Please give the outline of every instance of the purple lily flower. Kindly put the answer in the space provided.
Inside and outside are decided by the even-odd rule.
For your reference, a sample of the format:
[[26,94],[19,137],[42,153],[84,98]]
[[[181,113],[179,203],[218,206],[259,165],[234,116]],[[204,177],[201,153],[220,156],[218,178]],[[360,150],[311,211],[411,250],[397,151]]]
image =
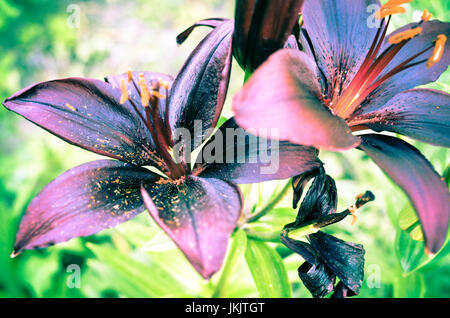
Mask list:
[[[413,87],[435,81],[448,67],[450,60],[450,48],[446,38],[450,33],[450,24],[435,20],[429,21],[430,16],[426,11],[421,22],[407,25],[387,36],[387,30],[392,14],[405,11],[397,5],[381,6],[378,0],[318,0],[306,2],[303,9],[304,26],[301,38],[303,50],[283,49],[275,53],[255,73],[233,100],[233,106],[236,122],[243,128],[279,128],[280,139],[324,149],[337,151],[358,147],[367,153],[407,194],[419,216],[424,234],[427,252],[436,253],[445,241],[450,215],[450,204],[448,188],[429,162],[415,148],[398,138],[375,134],[357,136],[352,133],[367,129],[395,132],[425,142],[444,147],[450,147],[450,95],[440,91]],[[381,9],[372,15],[368,9],[372,4]]]
[[[298,274],[305,286],[315,298],[324,297],[334,290],[332,297],[347,297],[357,295],[360,290],[364,276],[364,257],[365,251],[362,245],[343,241],[329,234],[323,233],[320,229],[340,221],[350,215],[354,216],[357,209],[368,202],[374,200],[373,194],[369,191],[357,197],[355,204],[351,208],[336,214],[337,198],[337,191],[334,180],[324,172],[324,168],[316,170],[314,179],[298,211],[296,221],[285,226],[281,238],[282,243],[295,252],[302,256],[305,261],[298,269]],[[305,183],[299,182],[293,182],[294,190],[300,198]],[[311,174],[307,177],[294,178],[294,181],[309,180],[315,174]],[[306,235],[307,242],[299,239]],[[336,285],[336,276],[340,280]],[[294,205],[299,201],[294,199]]]
[[[232,49],[233,55],[243,70],[251,73],[269,57],[274,52],[284,47],[297,46],[296,38],[293,35],[298,24],[297,23],[304,0],[286,0],[282,1],[264,0],[236,0],[235,11],[233,42]],[[176,43],[181,44],[185,40],[196,27],[201,26],[214,27],[231,20],[222,18],[212,18],[203,20],[197,22],[178,35]]]
[[[194,267],[205,279],[219,270],[226,252],[228,240],[241,215],[242,196],[235,182],[244,183],[270,179],[286,178],[322,166],[314,148],[282,143],[267,146],[272,151],[279,151],[282,165],[279,170],[270,174],[256,175],[267,163],[256,160],[249,161],[248,155],[257,157],[259,151],[249,144],[236,164],[197,162],[192,169],[188,160],[190,151],[203,143],[217,123],[225,99],[231,68],[232,23],[223,23],[207,35],[190,56],[174,80],[170,75],[148,72],[130,72],[115,76],[108,76],[105,82],[93,79],[70,78],[39,83],[19,91],[4,101],[4,106],[71,144],[117,160],[100,160],[84,164],[64,173],[49,184],[33,199],[22,219],[16,238],[13,256],[26,249],[41,248],[77,237],[90,235],[128,220],[147,209],[156,222],[174,241]],[[180,130],[188,132],[191,140],[180,138],[177,134]],[[155,166],[161,173],[152,173],[146,166]],[[232,143],[231,150],[240,145]]]

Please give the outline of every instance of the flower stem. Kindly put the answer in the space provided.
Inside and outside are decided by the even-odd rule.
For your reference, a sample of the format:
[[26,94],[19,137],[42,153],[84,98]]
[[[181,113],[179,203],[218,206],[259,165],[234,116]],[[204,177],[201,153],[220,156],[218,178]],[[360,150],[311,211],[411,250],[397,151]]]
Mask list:
[[258,220],[272,210],[285,196],[290,189],[291,187],[291,183],[289,180],[284,186],[280,192],[264,207],[259,211],[251,215],[246,219],[247,223],[253,222]]

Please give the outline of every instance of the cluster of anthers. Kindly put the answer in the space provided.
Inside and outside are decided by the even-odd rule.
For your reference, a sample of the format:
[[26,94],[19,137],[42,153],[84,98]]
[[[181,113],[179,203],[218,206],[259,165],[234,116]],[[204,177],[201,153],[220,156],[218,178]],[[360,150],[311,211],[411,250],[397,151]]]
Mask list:
[[[165,81],[161,78],[153,78],[149,80],[150,88],[142,72],[139,75],[138,83],[134,80],[132,71],[127,71],[127,80],[122,78],[120,82],[121,97],[120,98],[120,104],[124,104],[128,101],[149,131],[152,137],[158,152],[161,156],[163,160],[160,164],[160,168],[165,172],[170,179],[176,179],[188,173],[188,166],[182,163],[177,162],[173,157],[171,153],[173,145],[172,134],[169,119],[169,103],[165,101],[164,120],[160,114],[161,100],[168,98],[170,85],[169,82]],[[141,105],[145,112],[140,111],[134,99],[130,97],[128,85],[133,85],[140,96]],[[163,93],[160,92],[162,87]]]
[[[403,47],[412,39],[417,36],[420,36],[423,30],[421,26],[425,22],[429,21],[432,16],[427,10],[424,10],[420,21],[410,29],[398,33],[392,36],[388,40],[390,46],[380,53],[392,15],[406,12],[405,8],[401,6],[414,0],[390,0],[375,13],[375,18],[381,20],[380,26],[369,51],[359,69],[350,83],[347,88],[343,89],[342,78],[338,75],[335,77],[331,94],[331,98],[325,97],[329,94],[324,93],[324,100],[333,111],[337,115],[343,118],[349,118],[358,107],[365,101],[367,97],[390,78],[399,73],[407,69],[420,64],[426,63],[427,68],[431,68],[442,59],[447,37],[443,34],[438,35],[436,39],[428,47],[408,58],[404,61],[379,78],[380,75]],[[420,56],[424,56],[421,60],[412,62]],[[423,55],[432,50],[431,55],[426,56]],[[384,22],[387,16],[387,23]]]

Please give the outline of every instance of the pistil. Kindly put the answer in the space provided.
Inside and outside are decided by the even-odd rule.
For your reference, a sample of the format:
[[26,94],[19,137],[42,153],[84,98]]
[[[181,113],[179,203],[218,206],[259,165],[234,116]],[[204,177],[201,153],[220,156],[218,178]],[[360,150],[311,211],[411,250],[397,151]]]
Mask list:
[[[151,80],[151,85],[150,90],[143,73],[139,74],[139,79],[137,83],[133,80],[132,71],[127,71],[128,83],[132,82],[136,90],[140,96],[141,106],[144,108],[145,118],[133,99],[129,98],[129,94],[127,86],[124,79],[121,79],[120,84],[121,93],[120,103],[123,104],[128,100],[135,111],[144,123],[150,133],[160,155],[163,157],[168,176],[172,179],[176,179],[186,174],[189,168],[186,166],[175,162],[170,153],[170,148],[172,147],[171,132],[167,105],[165,111],[165,124],[160,115],[159,108],[161,99],[165,99],[169,93],[169,83],[160,79],[155,79]],[[164,88],[166,95],[159,93],[160,86]]]

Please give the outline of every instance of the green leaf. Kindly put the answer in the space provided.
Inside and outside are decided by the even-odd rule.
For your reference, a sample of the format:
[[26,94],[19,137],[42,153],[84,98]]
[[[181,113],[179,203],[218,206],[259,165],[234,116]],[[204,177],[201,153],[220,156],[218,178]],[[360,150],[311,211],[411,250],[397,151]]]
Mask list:
[[443,177],[447,185],[450,186],[450,165],[447,165],[447,166],[443,174]]
[[[95,255],[101,263],[106,264],[114,271],[117,277],[110,282],[116,287],[120,287],[120,285],[127,285],[135,291],[130,297],[135,297],[137,293],[141,297],[184,297],[188,296],[183,285],[171,276],[171,274],[163,268],[153,262],[146,264],[131,257],[123,254],[112,248],[104,246],[100,246],[89,243],[87,246]],[[102,270],[97,273],[101,276]],[[109,276],[114,278],[114,275]]]
[[248,240],[245,255],[246,260],[252,275],[260,297],[266,298],[269,297],[282,298],[291,297],[291,288],[288,279],[287,273],[281,258],[273,249],[263,242],[252,240]]
[[427,260],[427,257],[424,251],[424,242],[420,241],[416,241],[411,238],[409,234],[404,231],[400,229],[397,231],[396,242],[396,252],[402,269],[405,274],[414,270]]
[[425,292],[425,284],[424,279],[422,275],[417,273],[417,274],[405,276],[400,275],[396,277],[394,284],[394,298],[420,298],[424,296]]
[[215,290],[212,297],[221,297],[223,293],[226,289],[229,276],[233,273],[236,266],[238,262],[240,256],[244,254],[246,249],[247,243],[247,236],[244,231],[240,230],[233,234],[231,245],[228,252],[223,268],[221,272],[219,281],[216,286]]
[[420,222],[416,214],[409,204],[398,214],[398,224],[401,229],[405,231],[410,235],[413,240],[419,241],[423,241],[423,235],[422,231],[420,227]]

